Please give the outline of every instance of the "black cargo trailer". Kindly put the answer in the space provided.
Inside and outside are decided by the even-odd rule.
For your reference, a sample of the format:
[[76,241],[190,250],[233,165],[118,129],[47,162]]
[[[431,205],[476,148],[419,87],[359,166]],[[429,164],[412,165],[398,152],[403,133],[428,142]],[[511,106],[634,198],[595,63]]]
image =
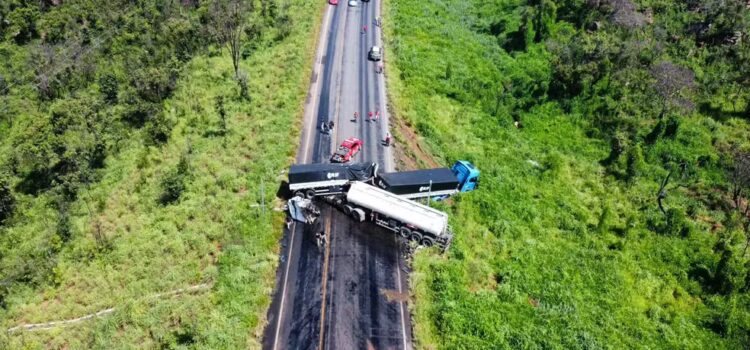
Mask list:
[[436,197],[450,196],[458,192],[459,181],[451,169],[446,168],[430,169],[399,172],[385,173],[379,174],[375,181],[377,186],[387,191],[407,198]]
[[343,187],[353,181],[368,181],[376,176],[377,168],[377,163],[356,163],[352,164],[324,163],[316,164],[298,164],[292,165],[288,173],[289,187],[290,191],[296,195],[302,195],[309,198],[320,195],[338,194],[343,192]]

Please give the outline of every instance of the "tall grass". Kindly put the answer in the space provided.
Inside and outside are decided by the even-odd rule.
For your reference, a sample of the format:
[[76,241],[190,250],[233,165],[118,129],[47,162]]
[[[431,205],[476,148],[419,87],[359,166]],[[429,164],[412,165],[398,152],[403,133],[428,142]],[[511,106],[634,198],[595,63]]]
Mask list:
[[[512,55],[503,51],[491,36],[471,30],[481,20],[482,1],[384,1],[384,21],[390,56],[387,69],[389,94],[394,116],[415,127],[420,136],[417,140],[446,164],[458,159],[472,160],[483,172],[479,190],[457,196],[448,209],[456,236],[450,252],[444,256],[425,251],[417,254],[411,276],[415,338],[419,349],[618,348],[744,348],[743,326],[718,331],[716,324],[750,324],[748,293],[719,296],[708,294],[690,274],[698,265],[713,268],[718,260],[712,249],[718,240],[710,225],[725,218],[722,211],[708,206],[682,187],[669,191],[669,206],[691,212],[688,236],[658,234],[648,226],[661,218],[654,197],[667,170],[654,164],[666,155],[682,154],[716,160],[721,156],[711,145],[712,136],[747,143],[732,133],[746,134],[747,123],[736,119],[723,125],[700,115],[685,117],[677,140],[663,140],[647,150],[644,176],[627,185],[606,171],[599,161],[608,156],[609,146],[590,134],[589,116],[565,111],[555,102],[540,102],[522,114],[523,129],[513,127],[512,110],[502,107],[497,115],[490,115],[470,96],[461,96],[464,83],[513,75],[541,82],[549,78],[549,63],[542,44]],[[721,186],[723,177],[719,169],[698,169],[701,188]]]
[[[2,327],[77,317],[109,307],[117,307],[115,314],[51,331],[0,333],[1,348],[171,348],[188,346],[202,348],[258,348],[272,289],[278,256],[281,215],[272,209],[280,205],[273,199],[278,185],[296,150],[299,120],[309,78],[309,70],[324,2],[290,2],[291,33],[279,43],[268,38],[241,65],[250,74],[251,103],[241,100],[228,53],[215,51],[190,61],[173,97],[164,103],[164,111],[175,126],[167,144],[161,147],[143,145],[137,134],[121,139],[119,154],[107,158],[102,180],[84,190],[70,211],[72,237],[57,257],[53,283],[39,290],[13,285],[0,316]],[[26,232],[55,229],[48,224],[57,220],[42,198],[32,202],[25,224],[15,225],[7,234],[16,236],[21,245]],[[182,157],[187,159],[190,175],[178,200],[171,204],[160,204],[162,178],[176,167]],[[152,299],[143,297],[200,283],[212,283],[211,291]],[[228,126],[226,136],[219,135],[220,119],[214,107],[216,96],[225,96]]]

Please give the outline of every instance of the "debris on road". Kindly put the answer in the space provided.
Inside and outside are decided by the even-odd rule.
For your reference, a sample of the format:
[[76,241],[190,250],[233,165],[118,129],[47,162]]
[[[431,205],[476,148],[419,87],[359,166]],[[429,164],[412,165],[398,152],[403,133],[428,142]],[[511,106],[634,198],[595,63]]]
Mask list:
[[314,205],[310,199],[295,196],[288,201],[288,210],[291,218],[297,221],[309,224],[313,224],[317,219],[320,215],[320,210]]

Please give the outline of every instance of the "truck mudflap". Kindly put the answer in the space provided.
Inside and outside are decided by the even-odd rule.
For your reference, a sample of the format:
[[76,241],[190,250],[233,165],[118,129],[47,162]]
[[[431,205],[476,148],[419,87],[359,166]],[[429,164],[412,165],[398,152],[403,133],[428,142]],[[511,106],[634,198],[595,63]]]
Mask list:
[[309,224],[313,224],[317,219],[320,215],[320,210],[313,203],[310,199],[298,197],[293,197],[292,199],[288,200],[287,205],[289,214],[291,218],[297,221]]

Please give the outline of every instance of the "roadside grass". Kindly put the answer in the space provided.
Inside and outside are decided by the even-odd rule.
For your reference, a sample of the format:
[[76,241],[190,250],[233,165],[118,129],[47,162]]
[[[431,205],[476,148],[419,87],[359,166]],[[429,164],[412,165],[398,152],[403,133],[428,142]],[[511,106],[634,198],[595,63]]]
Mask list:
[[[289,11],[292,17],[292,33],[282,41],[258,48],[242,65],[250,77],[251,103],[241,100],[233,77],[231,59],[226,51],[200,56],[189,62],[173,96],[164,103],[164,111],[175,125],[168,143],[162,147],[144,145],[138,135],[122,139],[119,154],[107,158],[102,180],[85,188],[71,209],[71,239],[58,255],[52,284],[36,291],[23,285],[12,286],[0,318],[4,327],[74,318],[111,307],[118,308],[113,314],[67,327],[44,331],[4,333],[0,337],[1,348],[169,348],[189,346],[203,348],[259,348],[277,264],[282,215],[273,210],[281,204],[274,200],[277,187],[296,150],[301,111],[309,80],[309,71],[324,3],[293,2]],[[34,200],[23,200],[28,217],[7,232],[22,245],[27,244],[22,237],[54,237],[56,217],[44,195]],[[173,205],[159,204],[162,180],[184,157],[189,168],[185,191]],[[214,97],[225,96],[229,132],[221,136]],[[153,299],[148,296],[203,283],[212,284],[212,289]],[[50,231],[50,235],[26,235],[30,232]]]
[[[541,103],[522,114],[523,129],[514,128],[510,110],[501,109],[497,116],[490,116],[469,98],[461,97],[461,84],[497,76],[548,77],[549,69],[538,47],[512,56],[500,50],[491,38],[471,31],[474,5],[463,2],[384,0],[385,40],[389,55],[386,67],[392,116],[413,126],[420,135],[417,140],[446,165],[460,158],[472,161],[483,171],[479,190],[457,196],[450,205],[437,205],[448,212],[455,235],[453,246],[445,256],[424,250],[415,256],[411,278],[412,306],[416,346],[423,349],[556,348],[741,348],[741,336],[723,335],[711,328],[716,317],[749,322],[747,294],[702,298],[700,285],[687,275],[696,265],[714,266],[717,262],[712,250],[717,241],[710,224],[721,221],[725,214],[696,200],[686,188],[670,188],[666,206],[691,211],[688,236],[658,234],[648,228],[661,217],[655,195],[667,170],[651,165],[668,154],[685,153],[718,161],[719,156],[711,142],[712,136],[741,141],[749,126],[738,119],[723,125],[700,115],[686,116],[676,140],[661,140],[644,152],[647,162],[641,178],[631,184],[625,184],[599,164],[609,153],[609,145],[585,133],[590,129],[585,116],[564,112],[555,102]],[[699,186],[710,188],[724,181],[720,170],[709,167],[698,170]],[[453,79],[445,79],[447,64],[451,67]]]

